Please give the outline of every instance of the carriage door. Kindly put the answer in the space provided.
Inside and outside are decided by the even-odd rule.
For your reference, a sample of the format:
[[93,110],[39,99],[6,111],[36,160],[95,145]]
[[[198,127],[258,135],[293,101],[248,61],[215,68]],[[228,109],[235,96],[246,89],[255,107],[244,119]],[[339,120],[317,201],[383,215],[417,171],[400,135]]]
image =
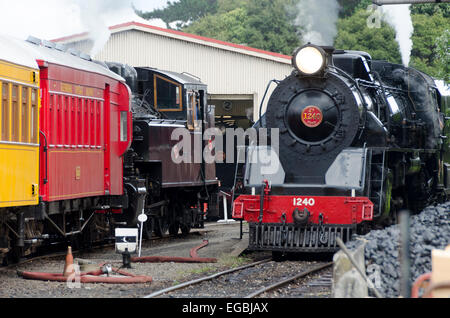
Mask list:
[[104,117],[103,125],[104,145],[103,151],[104,149],[104,184],[105,194],[109,194],[111,189],[110,165],[110,157],[111,153],[110,136],[111,125],[110,118],[110,86],[107,84],[104,91],[104,96],[103,119]]

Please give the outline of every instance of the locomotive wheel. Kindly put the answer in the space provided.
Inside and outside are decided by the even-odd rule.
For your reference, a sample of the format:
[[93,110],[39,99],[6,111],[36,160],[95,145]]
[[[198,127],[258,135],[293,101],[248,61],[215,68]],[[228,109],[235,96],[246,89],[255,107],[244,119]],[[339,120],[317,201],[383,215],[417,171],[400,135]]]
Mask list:
[[151,239],[152,237],[155,222],[156,222],[154,217],[149,217],[147,221],[143,223],[143,235],[145,239]]
[[174,236],[179,234],[178,233],[180,228],[180,223],[177,221],[172,222],[169,226],[169,234]]
[[168,218],[168,207],[166,206],[162,206],[161,209],[161,215],[157,217],[154,218],[153,227],[153,229],[155,233],[155,235],[162,238],[166,233],[169,227]]
[[153,227],[154,225],[154,231],[156,235],[157,236],[163,238],[169,228],[169,225],[166,218],[156,218]]
[[190,225],[182,224],[180,226],[181,231],[183,236],[187,236],[190,232],[191,231],[191,227]]
[[180,223],[180,228],[183,236],[187,236],[189,234],[192,227],[192,215],[194,211],[192,209],[188,209],[184,208],[183,211],[183,221],[184,222]]

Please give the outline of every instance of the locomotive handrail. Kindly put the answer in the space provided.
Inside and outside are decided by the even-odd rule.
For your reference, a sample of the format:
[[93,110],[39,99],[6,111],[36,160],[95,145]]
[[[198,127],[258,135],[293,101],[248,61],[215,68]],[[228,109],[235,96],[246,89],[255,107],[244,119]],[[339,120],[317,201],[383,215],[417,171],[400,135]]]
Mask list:
[[389,103],[387,100],[386,88],[385,87],[382,83],[381,78],[378,72],[374,71],[372,73],[374,74],[379,83],[383,94],[382,99],[385,105],[385,109],[386,113],[385,115],[387,119],[387,128],[390,132],[391,126],[391,121],[389,111]]
[[[262,115],[262,108],[268,91],[272,82],[278,85],[280,82],[279,80],[273,79],[268,83],[268,84],[265,91],[263,98],[260,104],[259,111],[259,121],[261,121]],[[260,123],[261,127],[265,127],[264,126],[262,122]]]
[[[356,79],[356,81],[365,87],[376,88],[381,88],[382,84],[378,84],[364,80],[360,79]],[[383,86],[386,90],[407,93],[408,91],[403,89],[389,86],[383,85]]]

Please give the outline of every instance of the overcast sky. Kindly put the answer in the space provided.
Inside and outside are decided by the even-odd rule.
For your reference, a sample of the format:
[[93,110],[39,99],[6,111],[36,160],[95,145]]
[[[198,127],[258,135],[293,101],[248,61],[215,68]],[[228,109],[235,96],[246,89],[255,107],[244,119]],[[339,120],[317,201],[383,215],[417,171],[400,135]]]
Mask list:
[[0,33],[1,33],[24,39],[30,35],[49,40],[65,36],[92,30],[101,26],[109,26],[131,21],[145,22],[165,28],[165,24],[161,20],[156,20],[149,22],[142,19],[135,14],[132,8],[132,3],[138,9],[145,11],[150,11],[156,8],[164,8],[168,0],[18,0],[12,1],[0,0],[0,7],[1,16],[0,23]]

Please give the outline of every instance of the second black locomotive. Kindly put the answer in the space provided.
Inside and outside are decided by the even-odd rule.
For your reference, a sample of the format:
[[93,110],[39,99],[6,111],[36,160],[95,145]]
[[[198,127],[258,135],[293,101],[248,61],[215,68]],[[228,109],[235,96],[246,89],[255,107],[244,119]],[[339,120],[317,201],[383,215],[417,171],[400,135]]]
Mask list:
[[361,232],[375,224],[388,224],[396,221],[396,211],[407,208],[417,212],[429,204],[446,198],[450,187],[450,167],[443,159],[448,148],[445,133],[445,105],[433,78],[415,69],[383,61],[375,61],[365,52],[339,50],[309,44],[297,50],[292,59],[294,71],[278,85],[271,97],[265,114],[258,125],[279,131],[279,152],[272,141],[272,147],[248,147],[248,157],[253,158],[262,151],[277,152],[271,164],[279,164],[279,169],[267,174],[262,173],[264,164],[257,161],[247,162],[245,179],[247,194],[239,197],[234,203],[234,216],[248,221],[250,225],[250,249],[279,251],[336,251],[336,237],[347,241],[353,233]]
[[[133,142],[124,159],[124,184],[129,200],[129,206],[123,215],[128,226],[136,226],[138,214],[145,213],[150,217],[144,227],[146,236],[150,237],[153,231],[157,236],[163,236],[168,230],[170,234],[176,234],[181,230],[182,234],[188,234],[191,228],[203,226],[204,218],[218,215],[218,203],[217,199],[218,185],[214,163],[206,163],[203,157],[182,159],[183,151],[195,156],[195,146],[208,147],[211,141],[202,139],[202,132],[214,126],[214,106],[207,105],[207,87],[201,80],[190,74],[165,71],[147,67],[133,67],[119,63],[107,62],[108,68],[125,78],[133,93],[132,107],[133,119]],[[184,133],[189,140],[187,150],[178,146],[181,137],[177,130]]]

